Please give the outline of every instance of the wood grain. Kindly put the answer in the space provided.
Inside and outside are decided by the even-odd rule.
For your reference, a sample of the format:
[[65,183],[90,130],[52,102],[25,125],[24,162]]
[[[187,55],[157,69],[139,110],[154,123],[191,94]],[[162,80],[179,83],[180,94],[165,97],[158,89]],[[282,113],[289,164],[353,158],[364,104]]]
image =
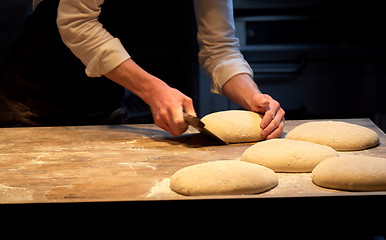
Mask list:
[[[177,194],[169,190],[168,181],[172,174],[180,168],[199,163],[218,160],[228,160],[239,159],[242,153],[251,143],[243,144],[219,145],[215,142],[191,129],[185,134],[179,137],[173,137],[154,125],[116,125],[110,126],[50,127],[22,128],[0,128],[0,203],[82,202],[105,201],[158,200],[178,199],[227,198],[294,197],[348,195],[385,195],[385,192],[347,192],[323,189],[312,184],[309,174],[279,174],[279,185],[271,191],[256,195],[188,197]],[[386,157],[385,145],[386,135],[368,119],[347,119],[343,121],[363,125],[376,131],[380,137],[380,145],[375,148],[362,151],[341,154],[359,154],[382,157]],[[302,123],[307,121],[286,121],[285,132]]]

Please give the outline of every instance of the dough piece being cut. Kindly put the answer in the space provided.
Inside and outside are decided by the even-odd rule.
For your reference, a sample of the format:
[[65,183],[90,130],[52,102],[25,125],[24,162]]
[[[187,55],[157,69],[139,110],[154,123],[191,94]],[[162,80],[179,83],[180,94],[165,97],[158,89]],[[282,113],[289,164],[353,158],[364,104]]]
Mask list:
[[262,192],[270,189],[274,187],[278,184],[278,177],[273,171],[265,167],[255,164],[234,160],[224,160],[218,161],[204,163],[191,166],[179,170],[171,176],[170,187],[175,192],[185,195],[214,195],[237,194],[253,194]]
[[229,143],[248,142],[252,142],[264,140],[260,135],[261,131],[260,125],[262,118],[260,115],[254,112],[242,110],[229,110],[227,111],[222,111],[209,114],[205,116],[201,119],[207,129],[224,141]]
[[382,158],[363,156],[354,156],[345,156],[330,158],[320,163],[312,172],[311,176],[314,183],[322,187],[344,190],[357,191],[381,191],[386,190],[386,159]]
[[299,140],[308,141],[329,146],[339,151],[345,151],[360,150],[376,146],[378,144],[379,140],[377,133],[370,129],[359,125],[336,121],[319,121],[317,122],[310,122],[299,125],[289,132],[287,134],[285,138]]
[[262,165],[271,169],[277,172],[310,172],[322,161],[328,158],[339,156],[337,152],[330,147],[310,142],[287,139],[273,139],[257,143],[246,150],[241,156],[241,160]]

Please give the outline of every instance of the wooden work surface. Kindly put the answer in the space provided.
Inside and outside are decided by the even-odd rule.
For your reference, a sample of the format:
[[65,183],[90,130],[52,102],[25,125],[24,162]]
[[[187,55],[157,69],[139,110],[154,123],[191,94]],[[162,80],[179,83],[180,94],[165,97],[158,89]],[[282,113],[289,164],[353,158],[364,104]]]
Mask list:
[[[153,125],[115,125],[112,126],[50,127],[22,128],[6,128],[0,129],[0,203],[35,203],[58,202],[89,202],[112,201],[190,199],[247,198],[263,198],[368,195],[386,195],[386,192],[355,192],[337,191],[318,187],[311,182],[310,174],[279,174],[279,184],[273,189],[265,193],[253,195],[238,195],[190,197],[180,195],[173,192],[168,188],[170,176],[177,170],[190,165],[217,160],[230,160],[239,159],[244,150],[252,144],[216,145],[213,141],[191,129],[186,134],[175,138]],[[368,119],[348,119],[344,121],[365,126],[376,131],[380,137],[380,145],[375,148],[362,151],[340,153],[386,157],[386,151],[385,147],[386,135]],[[286,121],[285,132],[306,121]]]

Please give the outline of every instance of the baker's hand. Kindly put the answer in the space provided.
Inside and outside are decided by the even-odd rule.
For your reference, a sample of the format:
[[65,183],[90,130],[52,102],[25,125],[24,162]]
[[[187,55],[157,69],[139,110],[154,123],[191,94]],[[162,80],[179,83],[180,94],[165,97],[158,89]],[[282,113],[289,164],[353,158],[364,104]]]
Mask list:
[[244,107],[245,109],[253,111],[264,115],[260,125],[262,129],[261,136],[269,139],[281,137],[283,131],[284,125],[284,117],[285,113],[283,109],[281,108],[279,103],[266,94],[262,94],[255,83],[250,75],[246,74],[240,74],[231,78],[222,88],[223,94],[233,101]]
[[189,97],[186,96],[176,89],[170,87],[160,79],[148,73],[135,63],[132,59],[128,59],[114,69],[104,75],[113,81],[128,89],[138,96],[150,106],[154,120],[157,126],[169,132],[174,136],[178,136],[187,130],[188,126],[183,117],[183,111],[191,115],[196,116],[192,101]]
[[251,104],[251,110],[255,112],[260,113],[264,115],[260,126],[262,130],[261,135],[267,139],[279,138],[282,135],[284,126],[284,119],[285,111],[281,108],[279,103],[266,94],[255,94],[252,99]]
[[152,99],[149,103],[151,109],[155,124],[159,127],[169,132],[172,136],[177,136],[183,133],[188,129],[188,125],[184,119],[183,114],[184,111],[191,115],[196,116],[196,114],[193,105],[192,99],[188,97],[176,89],[172,88],[168,86],[164,86],[153,90],[152,93]]

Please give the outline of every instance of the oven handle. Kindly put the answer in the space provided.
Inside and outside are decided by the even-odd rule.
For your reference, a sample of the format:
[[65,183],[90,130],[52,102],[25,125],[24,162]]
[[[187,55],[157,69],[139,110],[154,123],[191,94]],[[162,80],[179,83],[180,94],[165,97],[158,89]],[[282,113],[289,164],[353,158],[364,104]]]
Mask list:
[[301,54],[297,63],[296,64],[292,63],[285,62],[271,63],[250,63],[252,69],[254,73],[254,74],[271,73],[298,73],[302,71],[305,67],[306,63],[306,58],[304,54]]

